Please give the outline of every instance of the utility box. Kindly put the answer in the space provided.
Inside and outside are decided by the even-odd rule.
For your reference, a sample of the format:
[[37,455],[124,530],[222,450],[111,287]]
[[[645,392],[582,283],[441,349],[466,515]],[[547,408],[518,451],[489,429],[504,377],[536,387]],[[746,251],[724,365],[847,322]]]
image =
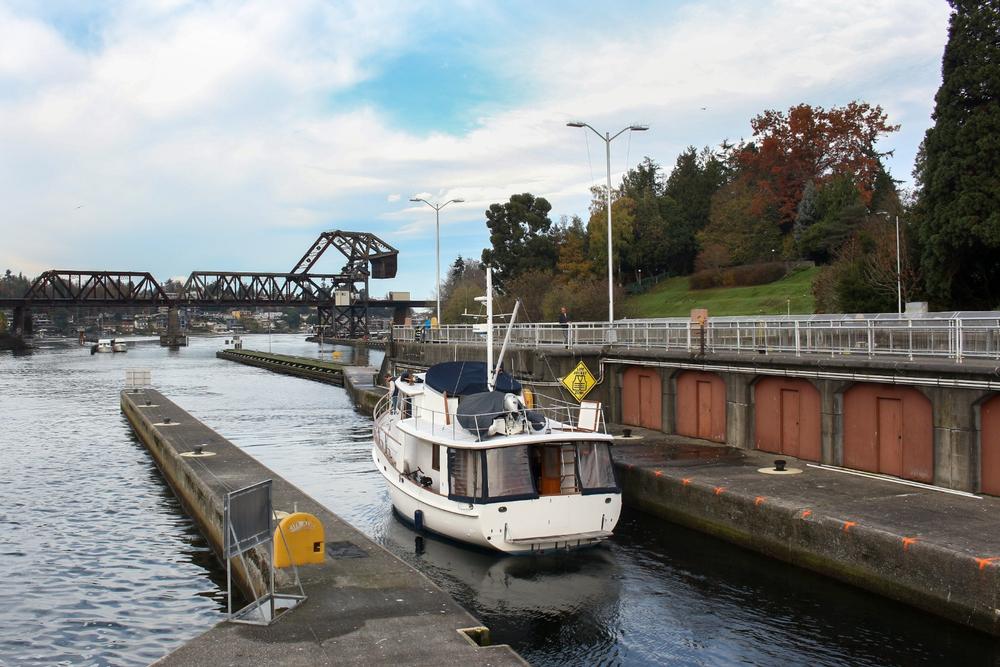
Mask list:
[[350,291],[344,290],[336,290],[334,293],[334,300],[335,306],[351,306],[351,295]]
[[410,292],[390,291],[388,294],[390,301],[410,301]]

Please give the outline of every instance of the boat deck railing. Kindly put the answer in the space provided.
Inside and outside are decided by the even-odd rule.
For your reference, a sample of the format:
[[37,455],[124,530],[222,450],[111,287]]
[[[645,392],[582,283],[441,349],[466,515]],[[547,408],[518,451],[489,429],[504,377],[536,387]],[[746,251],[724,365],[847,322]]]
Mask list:
[[[424,406],[412,405],[410,397],[401,393],[397,395],[397,404],[393,407],[390,392],[380,399],[373,412],[376,421],[375,436],[376,445],[389,456],[387,442],[379,437],[390,438],[388,424],[392,419],[412,419],[412,424],[417,430],[430,436],[471,443],[479,442],[476,436],[461,426],[456,414]],[[600,403],[585,401],[579,405],[535,393],[535,398],[544,400],[545,406],[536,406],[527,410],[545,417],[546,425],[542,431],[529,430],[528,433],[608,433],[607,426]],[[497,413],[474,415],[482,418],[482,425],[491,424]]]

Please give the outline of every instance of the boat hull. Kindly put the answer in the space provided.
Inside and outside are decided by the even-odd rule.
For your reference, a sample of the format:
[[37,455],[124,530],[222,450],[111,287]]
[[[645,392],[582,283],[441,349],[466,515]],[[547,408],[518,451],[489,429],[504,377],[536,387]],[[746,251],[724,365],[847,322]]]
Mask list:
[[373,458],[377,468],[386,480],[390,498],[395,509],[407,521],[429,531],[466,543],[511,554],[527,554],[579,548],[596,544],[610,537],[620,515],[622,503],[620,493],[606,493],[542,496],[538,498],[475,504],[453,500],[423,488],[399,472],[378,448],[373,447]]

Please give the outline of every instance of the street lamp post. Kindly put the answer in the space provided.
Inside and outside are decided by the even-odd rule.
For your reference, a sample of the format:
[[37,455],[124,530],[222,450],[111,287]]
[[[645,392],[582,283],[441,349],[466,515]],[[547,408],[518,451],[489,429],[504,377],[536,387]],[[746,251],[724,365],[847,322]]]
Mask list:
[[626,131],[645,131],[649,129],[647,125],[631,125],[612,135],[608,131],[603,134],[587,123],[579,121],[568,122],[566,126],[578,128],[587,128],[592,131],[606,143],[607,183],[606,201],[607,215],[607,235],[608,273],[609,311],[608,320],[612,324],[614,320],[613,285],[612,234],[611,197],[611,172],[610,145],[613,140]]
[[[897,302],[898,314],[902,314],[903,310],[902,306],[901,285],[901,264],[900,243],[899,220],[898,214],[895,214],[895,230],[897,281]],[[888,220],[889,213],[885,211],[878,211],[877,214],[884,215]]]
[[423,202],[435,210],[436,214],[436,314],[438,326],[441,324],[440,282],[440,237],[439,216],[440,210],[444,208],[451,203],[463,203],[464,199],[459,198],[436,204],[422,198],[410,198],[410,202]]

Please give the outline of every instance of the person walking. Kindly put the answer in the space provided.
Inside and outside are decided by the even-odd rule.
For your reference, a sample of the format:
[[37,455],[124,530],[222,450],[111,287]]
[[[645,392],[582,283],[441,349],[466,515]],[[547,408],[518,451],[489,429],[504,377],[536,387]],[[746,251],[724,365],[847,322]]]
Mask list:
[[566,308],[565,306],[560,308],[559,324],[565,331],[565,337],[566,347],[569,347],[570,337],[570,328],[569,330],[570,319]]

